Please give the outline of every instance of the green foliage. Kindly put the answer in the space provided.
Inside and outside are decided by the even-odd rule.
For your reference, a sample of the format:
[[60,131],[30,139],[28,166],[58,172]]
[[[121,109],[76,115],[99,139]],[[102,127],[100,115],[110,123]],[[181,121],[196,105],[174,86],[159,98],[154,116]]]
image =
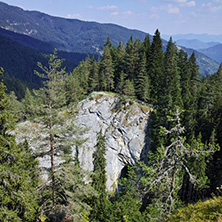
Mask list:
[[[40,207],[41,205],[40,211],[45,214],[50,218],[55,217],[58,222],[63,220],[68,221],[88,221],[87,219],[90,213],[91,208],[88,203],[90,199],[97,197],[96,191],[91,187],[89,183],[88,184],[82,179],[88,177],[89,173],[84,170],[77,165],[72,161],[61,164],[60,168],[55,172],[56,184],[56,205],[54,213],[51,212],[51,199],[49,193],[45,189],[41,190],[41,198],[40,203],[41,201]],[[47,189],[51,189],[49,185]],[[44,187],[46,186],[42,184]]]
[[93,166],[92,183],[92,187],[98,192],[98,196],[97,197],[92,199],[90,203],[92,208],[90,215],[91,221],[109,221],[108,216],[108,210],[109,206],[108,195],[106,189],[106,180],[107,182],[106,175],[106,169],[105,171],[106,166],[106,162],[105,155],[106,151],[105,142],[105,138],[102,134],[102,131],[100,131],[97,137],[96,151],[93,154]]
[[125,178],[120,179],[119,184],[119,191],[111,201],[112,201],[112,205],[110,209],[110,212],[111,216],[110,221],[127,221],[131,222],[142,221],[140,222],[145,221],[141,212],[140,213],[141,203],[139,200],[140,198],[139,185],[138,181],[139,181],[138,167],[132,167],[128,166],[127,169],[127,174]]
[[[147,197],[154,196],[150,199],[151,205],[148,210],[155,208],[158,209],[158,213],[160,218],[164,216],[164,214],[171,214],[178,206],[179,202],[179,193],[183,181],[184,173],[187,173],[190,183],[201,188],[206,184],[207,180],[205,169],[207,165],[203,165],[205,160],[204,158],[215,152],[218,148],[215,146],[205,147],[201,141],[201,137],[199,137],[195,140],[193,140],[193,144],[189,145],[185,143],[185,138],[181,137],[184,132],[184,127],[181,126],[180,119],[180,114],[178,110],[169,118],[172,128],[168,131],[164,126],[160,129],[165,136],[169,136],[170,145],[163,145],[157,148],[156,152],[151,152],[149,156],[150,160],[149,165],[143,168],[147,176],[142,180],[146,186],[145,191]],[[197,168],[202,167],[200,171],[196,170]]]
[[149,60],[149,65],[148,72],[150,77],[151,95],[151,99],[152,103],[156,105],[162,102],[162,97],[164,93],[163,86],[164,88],[164,53],[162,47],[162,43],[159,30],[156,30],[151,47],[151,52]]
[[0,141],[1,145],[0,152],[1,156],[0,161],[0,179],[1,177],[0,186],[0,221],[33,221],[37,212],[38,207],[37,202],[37,194],[35,189],[38,184],[37,171],[37,163],[32,156],[26,144],[22,145],[16,145],[14,137],[0,135]]
[[[36,194],[35,189],[38,183],[37,176],[37,163],[32,156],[27,144],[16,145],[15,137],[8,134],[8,130],[13,126],[13,122],[10,118],[14,117],[12,116],[7,109],[8,105],[8,99],[5,93],[5,86],[1,81],[0,86],[0,108],[1,112],[0,117],[0,176],[0,221],[33,221],[38,207],[36,200]],[[0,69],[0,73],[2,73],[3,69]]]
[[192,222],[205,221],[220,221],[222,220],[221,213],[222,215],[221,207],[222,201],[221,197],[216,197],[214,196],[213,198],[203,202],[201,201],[200,201],[194,205],[190,204],[186,207],[180,209],[174,214],[168,217],[169,218],[165,221],[179,222],[188,221]]

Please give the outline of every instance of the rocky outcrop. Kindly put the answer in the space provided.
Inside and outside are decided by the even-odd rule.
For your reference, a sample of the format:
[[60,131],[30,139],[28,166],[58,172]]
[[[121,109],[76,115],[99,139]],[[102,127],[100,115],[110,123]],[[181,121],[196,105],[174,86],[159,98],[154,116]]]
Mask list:
[[[75,121],[78,125],[89,128],[82,136],[88,140],[79,148],[79,158],[81,165],[83,168],[91,171],[93,168],[92,155],[94,151],[98,133],[101,129],[106,139],[106,155],[107,165],[106,169],[107,173],[107,187],[110,192],[116,191],[117,183],[117,179],[120,177],[122,169],[127,165],[133,165],[138,160],[145,158],[148,150],[149,139],[146,135],[146,130],[149,116],[150,108],[146,106],[142,106],[135,102],[127,100],[123,101],[117,95],[100,92],[94,92],[86,99],[79,103],[75,111],[76,115]],[[36,151],[42,140],[34,137],[44,137],[44,133],[37,133],[41,130],[41,126],[28,121],[25,122],[20,124],[16,127],[17,140],[20,141],[26,137],[32,149]],[[45,157],[39,159],[41,166],[50,166],[49,158]],[[73,155],[75,152],[75,147],[73,147]]]

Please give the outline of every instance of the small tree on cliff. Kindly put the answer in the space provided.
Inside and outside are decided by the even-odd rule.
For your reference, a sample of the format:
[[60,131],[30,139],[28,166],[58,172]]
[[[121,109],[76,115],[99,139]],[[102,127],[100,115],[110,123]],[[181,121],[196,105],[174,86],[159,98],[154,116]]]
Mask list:
[[92,179],[92,185],[94,189],[98,192],[98,197],[91,200],[92,211],[91,212],[90,217],[92,221],[109,221],[108,218],[107,212],[108,206],[108,197],[106,189],[106,182],[107,180],[105,167],[106,169],[106,162],[105,155],[106,151],[105,138],[102,134],[102,131],[100,131],[97,137],[96,151],[93,154],[93,166],[94,164]]

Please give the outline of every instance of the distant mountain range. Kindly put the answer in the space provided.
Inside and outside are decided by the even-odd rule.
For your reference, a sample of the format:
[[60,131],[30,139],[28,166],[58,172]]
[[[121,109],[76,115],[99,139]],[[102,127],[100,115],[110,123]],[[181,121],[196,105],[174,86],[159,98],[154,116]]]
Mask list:
[[[177,34],[179,35],[174,35],[172,36],[174,43],[175,41],[177,45],[182,46],[187,48],[191,48],[196,50],[204,54],[210,58],[214,60],[219,63],[222,63],[222,35],[217,35],[199,34]],[[167,39],[170,37],[167,35],[163,35],[163,38]]]
[[[172,35],[173,40],[175,41],[183,39],[186,40],[194,40],[196,39],[202,42],[208,43],[209,42],[217,42],[222,43],[222,35],[217,35],[201,34],[195,34],[192,33],[188,34],[180,34]],[[163,33],[162,37],[165,39],[169,39],[171,37],[168,35],[164,35]]]
[[117,45],[121,40],[125,45],[128,40],[132,36],[139,39],[144,40],[146,33],[136,30],[132,30],[113,24],[102,24],[94,22],[88,22],[82,21],[75,19],[68,19],[50,16],[46,14],[34,11],[25,11],[18,7],[10,6],[0,1],[0,27],[1,27],[7,30],[16,32],[22,34],[27,35],[40,40],[46,42],[60,50],[64,50],[72,52],[89,53],[93,54],[101,52],[101,51],[108,36],[109,36],[113,44]]
[[[59,56],[67,60],[65,65],[71,70],[74,67],[89,54],[99,56],[103,48],[107,38],[109,36],[112,43],[117,46],[121,40],[125,45],[131,36],[140,40],[143,41],[147,33],[137,30],[133,30],[113,24],[102,24],[94,22],[87,22],[74,19],[68,19],[55,17],[42,13],[34,11],[26,11],[18,7],[10,6],[0,1],[0,64],[10,75],[35,85],[37,80],[33,75],[33,69],[35,69],[37,61],[45,62],[48,54],[52,52],[55,47],[59,50]],[[203,54],[192,49],[182,48],[190,55],[194,51],[196,55],[198,64],[200,68],[200,75],[206,75],[211,74],[216,72],[219,66],[219,64]],[[163,40],[163,48],[166,49],[167,41]],[[151,40],[152,42],[152,36],[150,35]]]
[[212,59],[213,59],[219,63],[222,63],[222,44],[219,44],[215,45],[211,47],[204,49],[200,49],[199,51],[206,55]]
[[197,50],[208,48],[214,46],[221,43],[217,42],[203,42],[197,39],[190,40],[184,39],[179,39],[175,41],[177,45],[186,47],[187,48],[191,48]]

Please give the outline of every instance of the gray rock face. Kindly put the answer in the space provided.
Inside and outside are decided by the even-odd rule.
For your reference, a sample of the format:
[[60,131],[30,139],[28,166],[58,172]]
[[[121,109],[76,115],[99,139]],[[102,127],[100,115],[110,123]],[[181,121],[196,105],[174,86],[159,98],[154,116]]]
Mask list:
[[[86,128],[90,129],[84,133],[83,137],[88,139],[79,149],[79,159],[82,167],[89,171],[93,170],[93,162],[92,155],[95,150],[97,135],[101,129],[106,139],[106,155],[107,165],[106,169],[107,175],[107,187],[108,191],[113,192],[116,190],[117,184],[117,180],[119,177],[123,168],[127,165],[133,165],[138,160],[145,158],[148,148],[149,140],[146,136],[146,130],[149,116],[150,108],[140,105],[135,102],[126,101],[124,104],[120,102],[120,98],[113,94],[108,94],[101,92],[95,92],[86,99],[78,104],[77,109],[75,123]],[[43,137],[42,133],[35,132],[41,129],[40,125],[33,126],[34,123],[27,121],[16,127],[17,140],[20,141],[26,137],[32,149],[34,150],[38,149],[40,140],[33,138],[37,135]],[[49,166],[50,164],[49,158],[39,159],[41,166]],[[75,147],[73,147],[73,153],[75,153]],[[35,130],[34,134],[31,129]]]

